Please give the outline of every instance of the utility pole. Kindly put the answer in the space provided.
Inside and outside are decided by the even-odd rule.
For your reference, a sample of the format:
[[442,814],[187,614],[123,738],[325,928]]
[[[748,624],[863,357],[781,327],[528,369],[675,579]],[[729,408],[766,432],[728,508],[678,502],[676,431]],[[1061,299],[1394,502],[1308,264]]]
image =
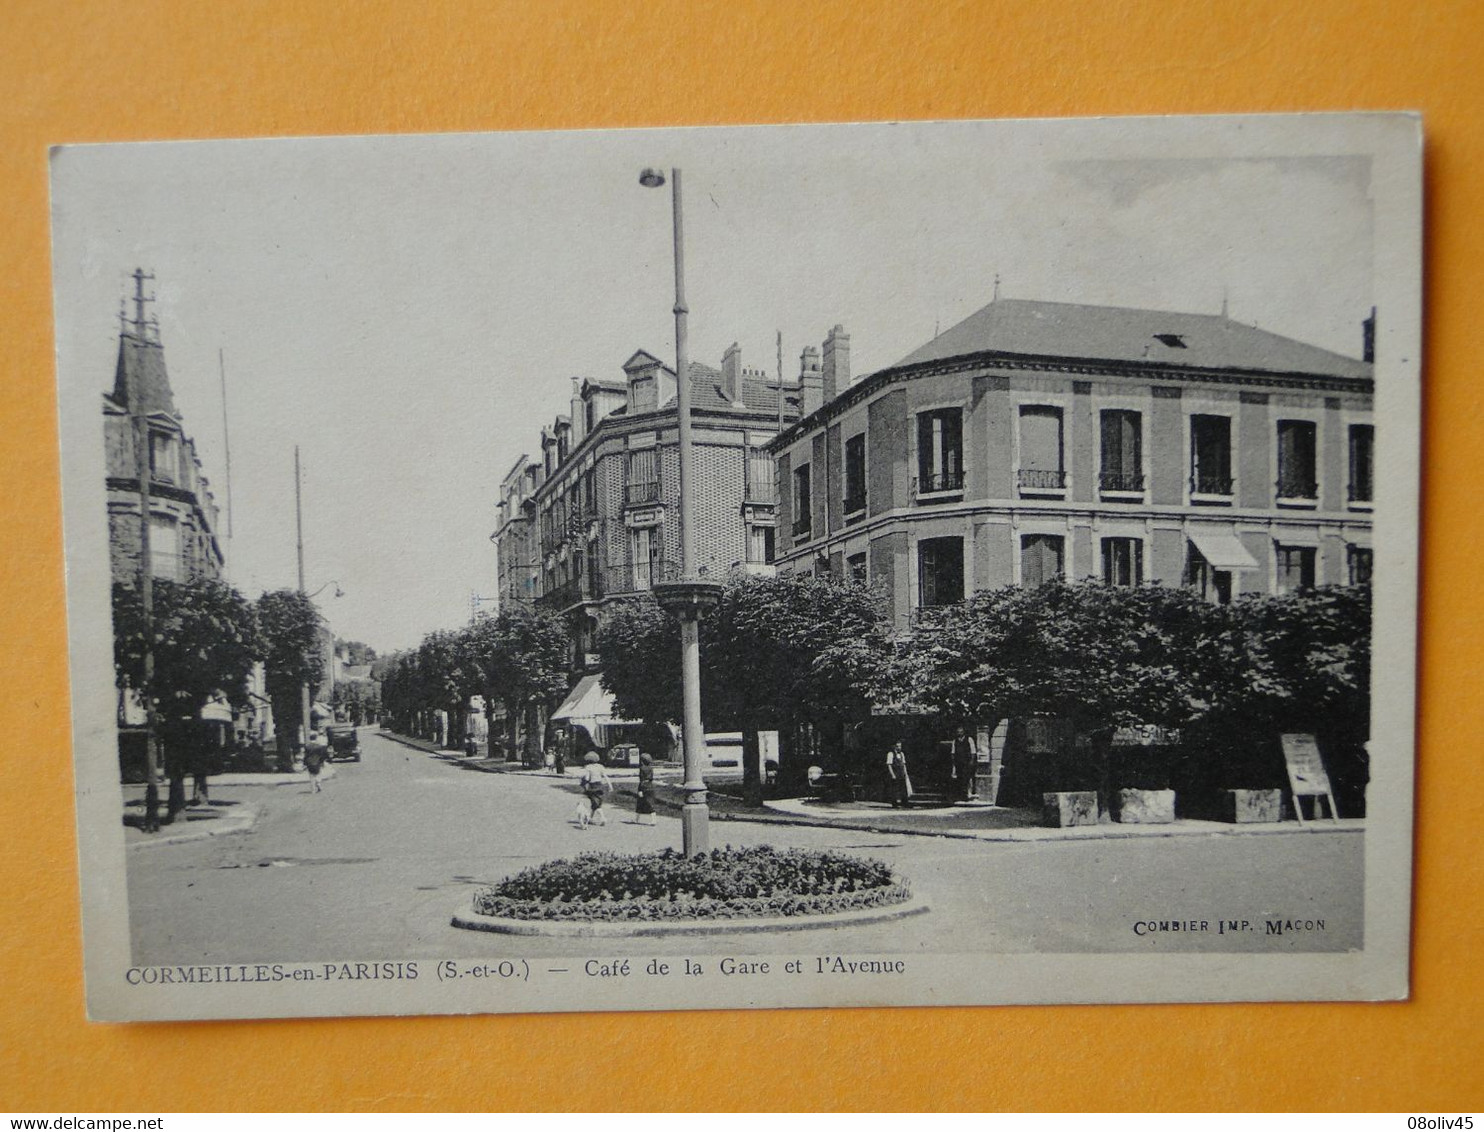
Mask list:
[[783,432],[785,415],[785,401],[782,364],[782,340],[781,329],[777,333],[777,351],[776,360],[778,387],[778,431]]
[[[151,438],[136,366],[126,364],[127,392],[134,442],[140,518],[140,553],[138,575],[144,640],[143,651],[143,684],[140,690],[144,706],[147,777],[144,828],[150,834],[159,830],[159,802],[158,777],[160,769],[159,724],[152,688],[154,673],[154,632],[150,518],[151,512]],[[155,278],[136,267],[133,277],[135,283],[133,328],[136,341],[141,348],[146,340],[145,304],[154,298],[144,296],[144,282]]]

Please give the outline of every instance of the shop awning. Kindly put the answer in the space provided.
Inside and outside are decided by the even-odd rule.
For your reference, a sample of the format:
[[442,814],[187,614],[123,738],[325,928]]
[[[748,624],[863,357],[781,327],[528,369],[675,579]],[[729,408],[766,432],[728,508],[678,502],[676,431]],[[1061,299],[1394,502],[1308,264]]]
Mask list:
[[206,703],[200,710],[199,717],[202,721],[229,723],[233,722],[233,712],[229,704],[219,700],[214,700]]
[[567,720],[590,725],[610,721],[613,717],[613,705],[611,696],[602,689],[600,675],[593,674],[582,677],[559,708],[550,717],[553,721]]
[[1213,569],[1227,571],[1255,570],[1259,568],[1258,563],[1237,537],[1231,534],[1222,532],[1190,530],[1188,536],[1190,541],[1205,560]]

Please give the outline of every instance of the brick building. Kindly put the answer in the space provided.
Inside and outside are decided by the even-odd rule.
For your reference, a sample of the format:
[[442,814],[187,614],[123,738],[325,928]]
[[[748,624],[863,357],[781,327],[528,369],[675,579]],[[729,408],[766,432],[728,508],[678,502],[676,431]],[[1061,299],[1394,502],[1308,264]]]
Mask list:
[[133,420],[141,413],[147,418],[149,438],[151,553],[153,575],[174,581],[220,577],[224,559],[217,532],[218,511],[195,446],[174,403],[162,346],[153,323],[140,319],[122,324],[113,390],[103,395],[110,555],[114,581],[131,582],[138,577],[141,541],[139,493]]
[[[502,482],[497,541],[501,600],[525,600],[568,615],[573,630],[573,670],[580,677],[565,708],[603,714],[595,639],[605,605],[640,593],[679,570],[678,430],[675,371],[641,349],[623,363],[624,381],[573,380],[570,410],[541,431],[541,460],[520,458]],[[690,362],[695,479],[696,569],[710,578],[722,578],[735,571],[771,572],[775,533],[776,483],[773,460],[765,448],[781,427],[800,418],[800,402],[818,382],[818,351],[808,350],[799,382],[783,382],[742,364],[740,347],[728,348],[719,369]]]
[[1197,586],[1212,599],[1369,579],[1373,464],[1371,318],[1356,332],[1365,356],[1353,359],[1218,316],[997,299],[896,364],[849,385],[825,380],[823,404],[770,442],[780,477],[777,560],[780,571],[827,571],[877,583],[888,593],[897,626],[906,629],[918,609],[955,603],[976,590],[1057,577]]

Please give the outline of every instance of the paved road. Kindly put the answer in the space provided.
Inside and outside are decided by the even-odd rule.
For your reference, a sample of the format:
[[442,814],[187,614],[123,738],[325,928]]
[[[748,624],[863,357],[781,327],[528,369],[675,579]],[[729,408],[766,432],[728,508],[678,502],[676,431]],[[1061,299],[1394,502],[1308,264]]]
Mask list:
[[[657,942],[514,938],[455,929],[448,919],[474,888],[544,860],[589,849],[650,850],[680,845],[679,820],[660,816],[658,827],[632,825],[632,813],[616,810],[608,827],[578,830],[572,820],[579,800],[575,785],[547,777],[483,773],[424,754],[365,730],[361,764],[343,763],[318,796],[303,786],[223,788],[218,794],[249,798],[262,814],[254,833],[129,851],[128,874],[133,944],[136,964],[402,958],[655,953]],[[714,821],[713,845],[773,843],[848,849],[887,860],[932,901],[932,912],[887,924],[776,935],[687,938],[687,953],[757,954],[783,949],[910,953],[1225,951],[1338,951],[1361,946],[1363,834],[1304,832],[1258,836],[1199,836],[1018,844]],[[1205,932],[1135,931],[1140,923],[1206,920]],[[1319,921],[1324,926],[1270,935],[1266,922]],[[1217,934],[1222,920],[1249,921],[1251,930]]]

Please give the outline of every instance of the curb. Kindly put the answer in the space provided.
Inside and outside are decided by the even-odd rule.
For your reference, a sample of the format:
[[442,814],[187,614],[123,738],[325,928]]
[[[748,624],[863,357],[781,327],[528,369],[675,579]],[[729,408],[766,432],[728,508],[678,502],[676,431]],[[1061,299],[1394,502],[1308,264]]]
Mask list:
[[471,896],[470,903],[455,910],[450,925],[462,929],[522,936],[597,938],[624,938],[796,931],[851,926],[891,921],[929,912],[930,906],[925,897],[914,897],[901,904],[829,914],[773,918],[697,920],[676,922],[602,921],[585,922],[520,920],[488,916],[473,911]]
[[252,832],[259,816],[257,809],[249,807],[245,813],[221,820],[222,824],[186,832],[155,835],[143,840],[132,841],[126,846],[129,850],[178,844]]

